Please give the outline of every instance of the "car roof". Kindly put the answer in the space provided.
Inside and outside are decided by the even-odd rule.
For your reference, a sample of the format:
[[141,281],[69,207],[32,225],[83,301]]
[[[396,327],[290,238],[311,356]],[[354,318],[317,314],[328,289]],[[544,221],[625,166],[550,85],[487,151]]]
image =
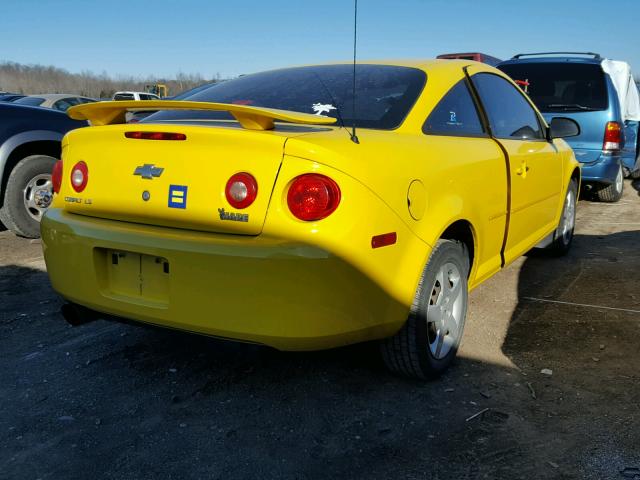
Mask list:
[[74,94],[32,94],[30,95],[26,95],[29,97],[33,97],[42,98],[46,100],[55,100],[65,98],[76,97],[85,98],[89,98],[82,95]]
[[[356,62],[359,65],[397,66],[415,68],[426,71],[436,71],[444,73],[448,72],[460,72],[464,66],[473,65],[479,70],[503,73],[498,71],[493,67],[485,63],[479,62],[472,60],[449,59],[375,59],[373,60],[360,60]],[[315,64],[294,65],[276,69],[271,71],[286,70],[291,68],[320,66],[339,65],[349,65],[353,63],[352,61],[337,61]]]
[[568,55],[564,56],[546,56],[543,55],[539,56],[535,56],[523,58],[513,58],[503,61],[499,65],[517,64],[536,63],[575,63],[601,65],[603,59],[600,57],[585,57]]
[[137,91],[118,91],[114,93],[114,95],[121,94],[144,94],[157,96],[158,95],[149,92]]

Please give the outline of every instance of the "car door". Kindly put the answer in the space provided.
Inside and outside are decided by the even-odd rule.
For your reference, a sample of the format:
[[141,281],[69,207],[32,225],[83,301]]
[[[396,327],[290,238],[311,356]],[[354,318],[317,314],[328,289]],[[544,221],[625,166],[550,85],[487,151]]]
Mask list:
[[[442,98],[426,119],[422,129],[425,136],[425,150],[429,152],[429,158],[447,169],[450,181],[439,181],[428,185],[432,207],[440,201],[444,202],[450,209],[453,202],[451,195],[461,191],[469,194],[468,198],[473,198],[473,205],[469,207],[469,220],[473,222],[477,238],[475,261],[477,265],[474,278],[470,278],[470,283],[478,282],[499,270],[502,264],[501,253],[505,232],[507,213],[507,189],[505,160],[503,152],[491,137],[481,119],[477,104],[472,96],[468,79],[465,77],[454,85]],[[429,170],[431,175],[436,175],[432,165]],[[409,207],[411,212],[411,198],[409,198]]]
[[509,224],[503,254],[506,263],[512,261],[534,246],[555,228],[562,189],[562,161],[554,145],[546,139],[546,129],[539,115],[518,87],[495,73],[479,72],[470,77],[484,107],[492,136],[502,147],[508,159],[509,177]]

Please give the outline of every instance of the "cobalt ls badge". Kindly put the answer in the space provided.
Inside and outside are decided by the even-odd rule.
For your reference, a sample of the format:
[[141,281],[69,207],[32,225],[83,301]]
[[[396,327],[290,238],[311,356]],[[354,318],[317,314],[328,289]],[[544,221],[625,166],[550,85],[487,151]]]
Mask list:
[[188,187],[181,185],[169,185],[168,202],[168,208],[174,208],[185,209],[187,202],[187,195]]

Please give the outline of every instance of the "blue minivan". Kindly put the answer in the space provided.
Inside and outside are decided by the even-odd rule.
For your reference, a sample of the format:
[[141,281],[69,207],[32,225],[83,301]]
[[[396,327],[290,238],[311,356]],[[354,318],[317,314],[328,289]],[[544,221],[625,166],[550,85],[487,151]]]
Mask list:
[[[606,70],[609,64],[620,64],[628,66],[622,62],[604,61],[600,55],[592,53],[552,52],[535,54],[521,54],[499,64],[498,68],[515,80],[528,93],[549,124],[552,117],[563,116],[574,120],[580,125],[580,135],[566,139],[575,152],[576,158],[582,165],[582,184],[584,189],[593,192],[599,201],[616,202],[622,197],[624,175],[640,178],[639,132],[640,120],[635,113],[630,119],[627,110],[616,89],[614,79]],[[634,82],[630,81],[627,92],[632,94],[635,111],[638,101],[638,91]]]

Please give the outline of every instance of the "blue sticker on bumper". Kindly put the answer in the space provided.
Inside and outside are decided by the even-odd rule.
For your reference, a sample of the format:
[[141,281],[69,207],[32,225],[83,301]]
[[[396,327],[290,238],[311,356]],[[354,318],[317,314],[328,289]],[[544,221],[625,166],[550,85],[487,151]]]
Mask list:
[[180,185],[169,185],[168,202],[168,208],[175,208],[186,209],[187,201],[187,193],[188,187]]

